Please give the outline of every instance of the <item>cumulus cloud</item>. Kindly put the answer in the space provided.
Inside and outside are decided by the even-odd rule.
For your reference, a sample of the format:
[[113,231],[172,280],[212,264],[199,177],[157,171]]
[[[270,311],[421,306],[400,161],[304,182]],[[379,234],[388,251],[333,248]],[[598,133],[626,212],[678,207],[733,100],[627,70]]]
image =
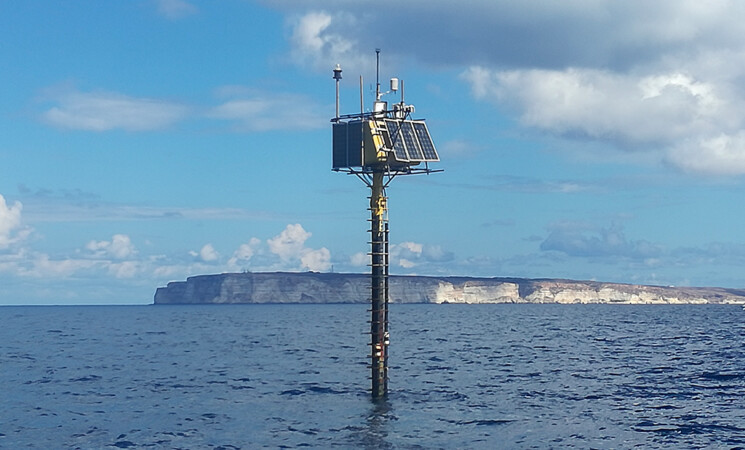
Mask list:
[[196,252],[191,252],[192,255],[196,257],[197,255],[203,262],[212,262],[218,260],[220,255],[213,246],[212,244],[205,244],[198,253]]
[[280,234],[272,238],[267,241],[270,251],[284,260],[288,260],[299,257],[305,247],[303,243],[313,234],[304,230],[300,224],[289,224]]
[[352,266],[357,267],[366,266],[371,264],[371,257],[367,253],[359,252],[351,256],[349,262]]
[[293,15],[290,20],[292,31],[290,40],[292,45],[292,58],[295,62],[313,67],[319,70],[328,70],[334,65],[343,61],[346,68],[359,68],[370,65],[360,55],[359,46],[353,34],[349,33],[358,23],[356,15],[338,10],[334,14],[324,11],[311,11],[301,15]]
[[408,241],[397,244],[390,245],[390,256],[392,265],[397,265],[405,269],[409,269],[424,264],[449,262],[453,260],[454,256],[451,252],[443,250],[441,246],[436,245],[417,243]]
[[30,229],[22,226],[21,216],[22,208],[22,204],[17,201],[9,206],[4,197],[0,194],[0,250],[5,249],[13,244],[21,241],[27,238],[30,233]]
[[679,72],[643,76],[619,74],[601,70],[572,68],[560,71],[539,70],[495,71],[480,67],[472,67],[463,72],[462,77],[470,84],[474,97],[513,107],[524,125],[560,136],[609,142],[633,151],[649,149],[661,152],[661,157],[676,166],[686,170],[715,173],[745,173],[745,156],[740,128],[745,126],[745,98],[739,99],[731,95],[732,87],[705,81]]
[[[533,70],[501,72],[472,66],[462,75],[471,85],[474,96],[514,106],[524,124],[561,135],[584,136],[596,139],[616,140],[629,145],[673,142],[687,136],[719,130],[722,126],[733,127],[738,122],[726,100],[717,93],[714,86],[680,73],[639,77],[618,74],[597,70],[571,68],[561,71]],[[719,121],[723,118],[729,119],[724,124]]]
[[331,267],[330,258],[330,251],[324,247],[316,250],[309,249],[302,254],[300,258],[302,267],[312,271],[322,271],[327,270]]
[[140,272],[140,268],[141,264],[137,261],[124,261],[113,263],[108,265],[108,270],[110,274],[119,279],[132,278],[136,276]]
[[248,243],[241,244],[228,261],[228,266],[233,270],[240,268],[249,263],[257,251],[261,244],[261,241],[257,238],[251,238]]
[[[171,255],[153,254],[142,255],[127,234],[115,234],[108,240],[91,240],[81,248],[53,255],[37,251],[27,246],[8,247],[9,251],[0,251],[0,274],[22,278],[61,279],[72,277],[92,280],[146,278],[155,285],[176,279],[182,279],[190,276],[221,271],[255,270],[259,271],[292,270],[326,271],[331,268],[331,253],[326,247],[312,248],[305,244],[312,234],[298,224],[290,224],[276,236],[265,241],[254,237],[247,242],[239,245],[227,262],[221,262],[221,255],[211,243],[203,245],[199,251]],[[20,204],[8,207],[4,203],[4,198],[0,196],[0,224],[3,230],[10,230],[10,240],[15,239],[20,223],[16,218],[20,211]],[[8,216],[13,220],[6,220]]]
[[8,253],[0,253],[0,272],[16,277],[45,278],[65,278],[73,275],[93,278],[107,274],[116,278],[130,278],[141,272],[144,266],[140,260],[137,250],[128,235],[116,234],[110,240],[98,241],[94,240],[90,241],[81,249],[76,249],[74,254],[68,254],[52,255],[37,251],[26,245],[14,248]]
[[666,158],[668,162],[686,171],[712,174],[739,175],[745,173],[745,131],[738,131],[731,134],[722,133],[712,136],[691,137],[674,144]]
[[155,99],[132,97],[117,93],[104,91],[82,92],[72,89],[63,89],[50,93],[51,101],[56,104],[43,113],[43,119],[51,125],[62,128],[102,132],[117,129],[132,131],[146,131],[166,128],[182,119],[187,115],[189,108],[183,105],[168,101]]
[[137,251],[129,236],[122,234],[115,234],[110,241],[98,241],[92,240],[84,247],[91,252],[94,256],[103,258],[124,259],[132,257],[136,255]]
[[299,224],[289,224],[279,235],[267,240],[270,252],[280,257],[281,260],[286,263],[295,261],[299,261],[300,267],[306,269],[314,271],[328,270],[331,266],[329,250],[325,248],[317,249],[312,249],[305,246],[305,241],[311,237],[312,233],[308,232]]

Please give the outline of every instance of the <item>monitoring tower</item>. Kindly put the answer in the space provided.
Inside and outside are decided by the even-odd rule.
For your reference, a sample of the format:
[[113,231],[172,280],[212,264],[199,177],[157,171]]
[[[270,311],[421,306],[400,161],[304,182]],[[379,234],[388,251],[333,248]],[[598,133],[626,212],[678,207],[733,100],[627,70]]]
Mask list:
[[[354,175],[364,182],[371,190],[369,209],[371,213],[370,243],[371,271],[371,354],[372,398],[386,397],[388,388],[388,353],[389,339],[388,316],[388,283],[389,269],[388,222],[386,189],[392,180],[399,175],[426,174],[442,171],[429,168],[429,163],[439,161],[439,157],[424,120],[415,120],[411,118],[415,106],[404,103],[404,81],[397,78],[390,79],[390,90],[384,94],[380,89],[379,74],[380,50],[376,49],[376,89],[372,110],[365,111],[362,86],[363,82],[360,75],[360,113],[339,116],[339,83],[342,77],[342,68],[337,64],[333,71],[333,77],[336,81],[336,116],[331,120],[333,132],[333,147],[332,170]],[[400,92],[400,101],[390,106],[381,98],[386,94]]]

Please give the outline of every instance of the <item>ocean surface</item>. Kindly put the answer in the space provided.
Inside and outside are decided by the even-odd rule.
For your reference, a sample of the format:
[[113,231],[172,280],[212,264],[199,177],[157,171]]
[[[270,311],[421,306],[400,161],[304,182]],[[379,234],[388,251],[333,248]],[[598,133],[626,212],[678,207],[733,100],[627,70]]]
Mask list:
[[366,305],[274,305],[150,306],[50,307],[0,307],[0,448],[85,449],[126,448],[181,448],[185,449],[322,448],[745,448],[745,312],[741,306],[541,305],[391,305],[390,394],[386,401],[374,403],[369,397]]

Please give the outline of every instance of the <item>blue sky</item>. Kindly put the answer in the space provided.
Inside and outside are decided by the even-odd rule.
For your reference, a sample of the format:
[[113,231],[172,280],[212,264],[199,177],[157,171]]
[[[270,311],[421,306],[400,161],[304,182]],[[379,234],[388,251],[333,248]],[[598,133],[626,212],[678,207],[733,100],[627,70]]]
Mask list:
[[745,188],[745,30],[741,25],[745,3],[733,1],[690,2],[682,1],[539,0],[530,2],[507,0],[375,2],[333,0],[243,1],[152,0],[58,2],[32,0],[0,3],[0,196],[0,304],[150,304],[156,287],[194,275],[241,270],[367,272],[367,188],[354,177],[331,172],[331,118],[334,114],[333,65],[342,65],[341,112],[359,110],[359,76],[364,75],[366,100],[372,97],[376,48],[381,48],[381,79],[397,76],[405,81],[407,102],[416,105],[416,117],[426,119],[440,154],[443,173],[396,178],[389,188],[393,274],[553,277],[648,284],[742,287],[745,259],[744,215],[738,204]]

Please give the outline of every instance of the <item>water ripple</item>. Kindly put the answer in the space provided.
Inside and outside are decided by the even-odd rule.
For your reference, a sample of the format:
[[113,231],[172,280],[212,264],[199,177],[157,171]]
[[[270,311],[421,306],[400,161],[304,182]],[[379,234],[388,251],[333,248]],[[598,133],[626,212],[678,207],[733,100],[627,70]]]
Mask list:
[[81,448],[434,448],[745,448],[745,319],[741,308],[722,306],[515,305],[393,305],[391,311],[390,394],[386,401],[373,403],[369,400],[367,314],[365,305],[250,305],[242,306],[8,308],[0,318],[0,381],[5,395],[0,417],[0,447]]

